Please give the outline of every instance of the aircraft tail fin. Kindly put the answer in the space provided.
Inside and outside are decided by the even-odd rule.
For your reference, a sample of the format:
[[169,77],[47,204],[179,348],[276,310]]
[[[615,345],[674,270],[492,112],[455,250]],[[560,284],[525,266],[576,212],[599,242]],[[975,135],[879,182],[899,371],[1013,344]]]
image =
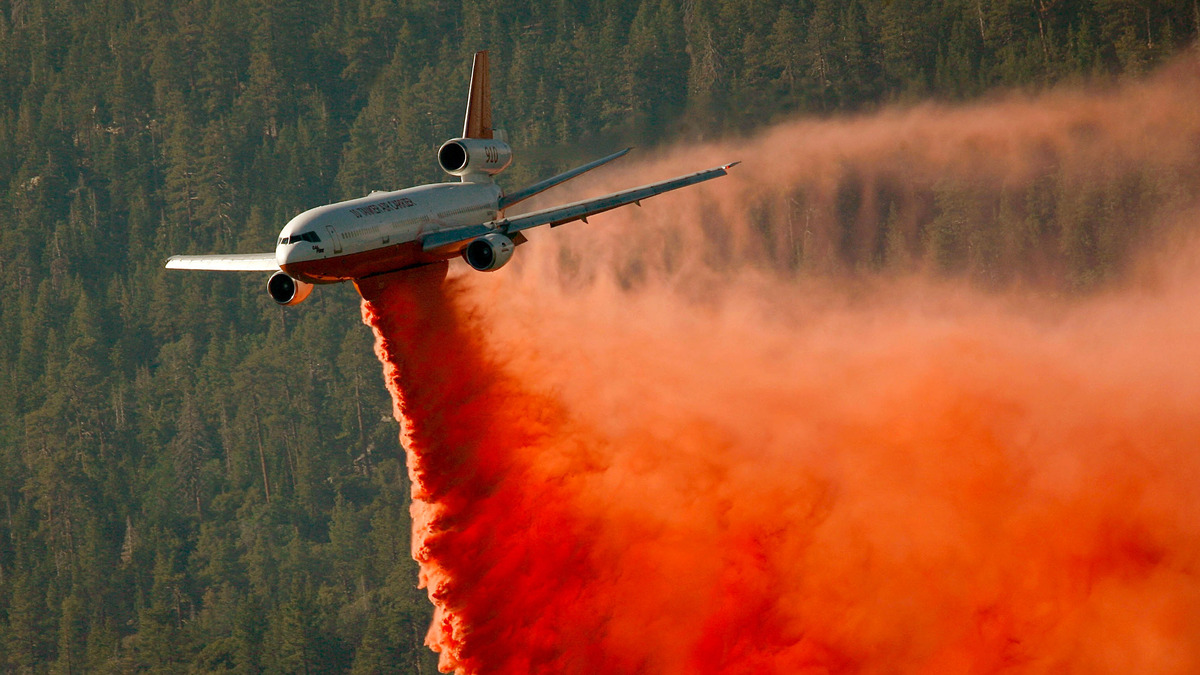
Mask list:
[[475,52],[466,115],[462,137],[488,139],[493,137],[488,56],[487,50]]

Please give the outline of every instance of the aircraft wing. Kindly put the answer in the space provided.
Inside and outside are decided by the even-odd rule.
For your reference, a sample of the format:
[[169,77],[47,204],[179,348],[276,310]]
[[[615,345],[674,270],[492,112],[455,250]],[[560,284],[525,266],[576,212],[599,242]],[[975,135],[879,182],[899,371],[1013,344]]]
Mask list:
[[626,190],[599,197],[501,219],[482,224],[454,228],[431,233],[422,239],[423,250],[428,251],[463,242],[491,232],[498,232],[511,235],[530,228],[548,224],[553,227],[577,220],[586,220],[590,216],[610,210],[670,191],[726,175],[729,169],[739,162],[734,162],[719,167]]
[[239,254],[215,255],[178,255],[170,257],[166,263],[166,268],[173,269],[238,271],[279,271],[275,252],[267,253]]
[[625,149],[553,177],[512,193],[507,193],[501,197],[499,205],[502,210],[512,205],[529,198],[569,180],[626,155],[632,148]]

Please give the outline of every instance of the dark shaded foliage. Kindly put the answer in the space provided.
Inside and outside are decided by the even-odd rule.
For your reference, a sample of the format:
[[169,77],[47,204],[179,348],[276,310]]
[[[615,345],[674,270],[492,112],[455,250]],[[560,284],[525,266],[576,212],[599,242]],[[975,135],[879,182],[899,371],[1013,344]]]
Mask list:
[[[259,0],[0,0],[0,410],[0,670],[26,672],[433,672],[435,660],[420,643],[431,614],[408,553],[407,478],[389,403],[352,288],[325,288],[297,312],[274,307],[254,275],[167,274],[161,264],[170,253],[260,249],[297,211],[375,189],[439,180],[433,152],[459,125],[469,53],[491,48],[497,119],[524,153],[508,180],[520,183],[622,142],[642,143],[743,132],[797,112],[828,114],[923,97],[965,99],[997,86],[1038,87],[1065,80],[1143,70],[1194,40],[1200,16],[1193,1],[1015,2],[1000,0],[781,2],[554,0],[521,3],[370,0],[282,3]],[[1073,214],[1060,242],[1074,268],[1101,275],[1108,264],[1104,213],[1133,208],[1146,192],[1133,184],[1122,195],[1066,192],[1055,202],[1000,203],[992,220],[1020,221],[1034,240],[1043,209]],[[973,218],[961,186],[946,185],[933,196],[938,217],[922,242],[945,268],[987,265],[991,242],[961,228]],[[861,198],[850,185],[838,198],[839,253],[846,261],[879,260],[889,241],[855,249]],[[890,196],[872,202],[886,219]]]

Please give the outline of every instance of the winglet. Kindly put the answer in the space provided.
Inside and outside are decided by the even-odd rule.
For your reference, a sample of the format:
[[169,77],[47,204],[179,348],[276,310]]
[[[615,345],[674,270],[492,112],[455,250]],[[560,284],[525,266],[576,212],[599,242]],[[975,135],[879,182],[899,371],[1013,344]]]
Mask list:
[[492,139],[493,135],[491,109],[488,52],[484,50],[475,52],[466,115],[462,137],[471,138]]

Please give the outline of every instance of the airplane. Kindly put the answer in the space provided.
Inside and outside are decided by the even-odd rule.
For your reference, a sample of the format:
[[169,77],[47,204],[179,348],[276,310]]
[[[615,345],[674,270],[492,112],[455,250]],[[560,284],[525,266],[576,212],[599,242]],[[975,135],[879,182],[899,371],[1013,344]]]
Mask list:
[[591,216],[676,189],[723,176],[738,162],[598,197],[511,216],[504,214],[509,207],[628,154],[627,148],[519,190],[506,193],[493,179],[511,164],[513,153],[502,132],[492,128],[488,54],[486,50],[474,54],[463,135],[441,144],[436,156],[441,169],[461,181],[424,185],[386,192],[373,192],[367,196],[313,208],[294,217],[281,229],[274,252],[219,255],[177,255],[169,258],[165,267],[172,269],[273,272],[265,287],[271,298],[280,305],[296,305],[309,297],[314,285],[352,281],[356,284],[369,277],[446,261],[460,256],[476,271],[494,271],[508,263],[516,247],[526,242],[523,230],[543,225],[554,227],[574,221],[588,222]]

